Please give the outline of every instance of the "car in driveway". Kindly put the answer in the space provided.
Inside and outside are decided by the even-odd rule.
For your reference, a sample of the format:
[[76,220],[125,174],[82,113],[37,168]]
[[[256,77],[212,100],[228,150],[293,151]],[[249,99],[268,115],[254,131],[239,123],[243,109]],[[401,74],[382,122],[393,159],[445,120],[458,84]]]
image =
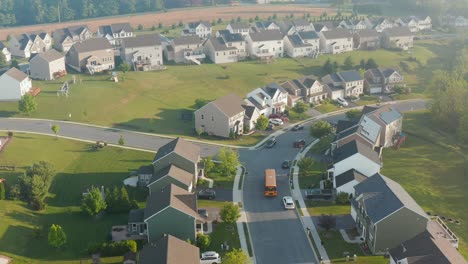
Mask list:
[[284,160],[282,164],[282,168],[285,169],[286,169],[290,168],[290,164],[291,164],[290,160]]
[[282,202],[283,200],[283,205],[285,209],[295,209],[295,207],[294,200],[289,196],[285,196],[284,198],[283,196]]
[[211,200],[216,198],[216,191],[210,188],[208,189],[206,189],[198,191],[197,195],[198,199],[206,199]]
[[341,105],[347,107],[349,105],[347,101],[344,99],[340,97],[337,97],[336,99],[336,103],[337,102]]
[[297,131],[305,129],[304,128],[304,126],[302,125],[296,124],[298,125],[293,126],[292,131]]
[[277,125],[282,125],[285,123],[280,119],[271,119],[268,121],[272,124]]
[[219,254],[217,252],[213,251],[209,251],[202,253],[200,259],[200,264],[220,264],[221,262],[221,258]]
[[293,146],[295,148],[302,148],[304,147],[306,143],[305,140],[302,139],[294,141]]
[[275,147],[275,145],[277,141],[275,136],[272,137],[267,141],[265,146],[268,148],[272,148],[274,145]]

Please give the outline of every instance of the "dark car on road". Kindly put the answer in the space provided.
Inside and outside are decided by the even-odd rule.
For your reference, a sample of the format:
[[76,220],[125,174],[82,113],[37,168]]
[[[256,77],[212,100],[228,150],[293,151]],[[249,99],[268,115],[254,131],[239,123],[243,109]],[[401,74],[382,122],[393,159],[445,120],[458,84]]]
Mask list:
[[304,147],[306,143],[305,140],[301,139],[302,140],[297,140],[293,143],[293,147],[296,148],[300,148]]
[[304,126],[302,125],[296,124],[298,125],[293,126],[292,131],[297,131],[305,129],[304,128]]
[[282,164],[282,168],[285,169],[291,168],[290,167],[291,162],[288,160],[284,160]]
[[276,143],[276,137],[272,136],[274,137],[271,138],[267,141],[265,146],[268,148],[272,148]]
[[206,189],[198,191],[197,195],[198,199],[206,199],[211,200],[215,198],[216,198],[216,192],[212,189]]

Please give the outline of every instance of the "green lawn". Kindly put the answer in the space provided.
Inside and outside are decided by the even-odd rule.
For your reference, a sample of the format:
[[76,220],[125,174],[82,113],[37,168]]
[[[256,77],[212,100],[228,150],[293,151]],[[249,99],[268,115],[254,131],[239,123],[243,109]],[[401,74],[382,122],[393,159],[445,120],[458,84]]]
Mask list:
[[[106,186],[120,185],[130,172],[151,161],[152,153],[108,147],[98,151],[92,150],[90,144],[44,136],[30,135],[16,133],[12,141],[0,155],[0,164],[13,164],[21,168],[16,172],[10,172],[0,171],[0,178],[5,178],[8,185],[12,185],[25,166],[31,165],[35,161],[45,160],[51,162],[56,168],[57,173],[52,183],[46,209],[42,211],[31,211],[23,201],[0,201],[0,253],[12,257],[20,263],[77,263],[79,258],[89,258],[82,253],[90,243],[105,241],[112,225],[125,224],[127,220],[127,214],[111,215],[104,215],[100,220],[95,220],[81,213],[79,206],[82,192],[89,186]],[[69,238],[65,249],[58,251],[52,250],[47,244],[47,229],[53,223],[61,225]],[[130,190],[129,194],[131,199],[136,199],[141,202],[146,198],[136,190]],[[45,228],[40,238],[33,238],[33,231],[35,227]],[[118,263],[122,258],[108,258],[105,263]]]
[[[225,242],[229,245],[230,249],[231,250],[235,248],[241,248],[240,243],[236,225],[233,225],[231,229],[226,229],[226,224],[222,223],[219,223],[214,226],[214,230],[210,235],[211,239],[211,243],[209,249],[215,251],[219,252],[223,257],[227,251],[221,251],[221,244]],[[248,254],[248,252],[245,253]]]
[[408,138],[399,150],[385,149],[383,155],[384,165],[382,171],[383,175],[392,178],[403,186],[425,211],[429,211],[433,213],[461,221],[460,225],[447,223],[460,239],[460,252],[468,259],[468,210],[466,210],[466,202],[468,198],[468,149],[458,146],[454,136],[436,131],[437,125],[432,123],[427,112],[414,112],[405,114],[403,125],[404,132],[408,133]]
[[201,199],[199,200],[198,201],[198,206],[199,208],[214,207],[221,209],[225,204],[227,202],[221,201],[207,200]]
[[[46,82],[34,81],[33,85],[41,88],[42,92],[38,97],[38,110],[30,117],[66,120],[71,113],[71,121],[123,128],[162,134],[194,136],[193,121],[181,120],[182,113],[194,111],[193,105],[196,98],[215,99],[229,93],[235,93],[244,97],[247,92],[271,82],[281,82],[308,74],[323,75],[322,66],[328,57],[342,64],[346,56],[351,56],[357,65],[361,59],[374,58],[380,66],[398,66],[400,61],[405,61],[412,72],[404,74],[409,87],[413,88],[413,92],[423,93],[425,85],[421,85],[430,75],[427,69],[434,70],[435,67],[444,67],[439,62],[447,52],[447,47],[436,42],[419,42],[411,53],[382,50],[372,51],[355,51],[347,54],[331,55],[323,55],[316,59],[305,58],[299,59],[282,58],[268,65],[250,61],[224,65],[204,64],[200,66],[168,65],[167,70],[156,72],[127,72],[123,81],[123,74],[119,71],[120,83],[110,82],[109,76],[99,75],[92,76],[76,74],[78,82],[70,88],[69,97],[57,97],[56,92],[65,80],[72,80],[70,75],[59,80]],[[24,116],[17,112],[17,102],[1,102],[0,107],[0,116]],[[320,111],[326,112],[336,110],[333,105],[319,107]],[[235,144],[251,144],[257,140],[243,139]],[[407,60],[413,56],[417,58],[418,62]]]
[[314,108],[318,111],[322,113],[326,113],[333,112],[341,109],[340,108],[337,104],[333,103],[335,102],[328,101],[324,101],[322,104]]
[[335,204],[334,202],[330,201],[315,201],[305,200],[306,205],[308,211],[311,216],[319,216],[323,214],[328,215],[341,215],[350,214],[350,205],[343,205]]
[[335,136],[335,134],[331,134],[321,139],[315,145],[310,148],[307,154],[324,154],[326,150],[330,148],[330,144],[331,144]]
[[322,176],[324,172],[326,169],[326,164],[321,162],[316,161],[313,166],[313,170],[311,175],[301,175],[301,174],[299,170],[299,185],[301,189],[306,189],[319,188],[320,186],[320,181],[322,180]]

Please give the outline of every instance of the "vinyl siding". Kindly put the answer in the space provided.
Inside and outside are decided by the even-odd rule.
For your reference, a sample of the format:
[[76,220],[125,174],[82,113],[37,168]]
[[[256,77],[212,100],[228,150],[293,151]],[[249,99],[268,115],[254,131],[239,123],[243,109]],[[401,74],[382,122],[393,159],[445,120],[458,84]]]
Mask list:
[[153,242],[157,241],[161,236],[165,234],[169,234],[178,238],[185,241],[189,239],[192,241],[195,241],[196,234],[195,218],[175,209],[171,207],[168,207],[154,216],[150,218],[146,221],[148,229],[148,241]]

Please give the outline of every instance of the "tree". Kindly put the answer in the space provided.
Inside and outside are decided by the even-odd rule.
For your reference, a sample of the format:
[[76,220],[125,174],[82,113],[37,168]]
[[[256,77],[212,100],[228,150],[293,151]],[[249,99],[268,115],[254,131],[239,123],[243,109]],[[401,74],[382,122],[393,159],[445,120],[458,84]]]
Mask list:
[[374,69],[379,67],[377,63],[376,63],[374,59],[370,58],[371,59],[368,59],[365,65],[365,68],[366,70],[370,69]]
[[250,258],[249,257],[243,250],[239,249],[233,249],[233,250],[227,253],[226,254],[223,259],[223,264],[250,264],[251,262]]
[[266,116],[262,115],[260,115],[257,119],[255,123],[255,128],[258,130],[265,130],[268,126],[269,120]]
[[343,69],[346,70],[350,70],[354,68],[354,63],[351,57],[352,56],[347,56],[343,64]]
[[344,205],[349,204],[349,197],[348,193],[344,192],[339,192],[341,193],[338,193],[335,200],[337,204],[339,204]]
[[59,129],[60,129],[58,124],[53,124],[55,125],[52,125],[51,129],[54,133],[56,136],[56,138],[59,131]]
[[179,27],[183,27],[184,25],[182,21],[179,21],[178,25]]
[[232,225],[236,223],[236,222],[240,216],[240,210],[238,205],[230,202],[226,202],[224,206],[221,209],[220,214],[222,221],[228,225]]
[[328,58],[324,64],[323,66],[323,70],[326,74],[330,74],[334,72],[332,63],[330,59]]
[[359,68],[361,69],[365,69],[366,68],[366,64],[365,59],[361,59],[360,61]]
[[119,208],[120,210],[118,211],[124,212],[128,211],[131,209],[132,205],[131,201],[130,201],[128,193],[125,187],[126,186],[122,186],[120,190],[120,193],[118,201]]
[[161,29],[163,28],[163,23],[161,22],[158,23],[158,28]]
[[318,221],[318,225],[328,231],[336,226],[336,217],[332,215],[326,215],[323,214],[319,217]]
[[346,117],[349,121],[357,120],[361,116],[362,112],[360,110],[354,109],[349,111],[345,113]]
[[45,199],[47,196],[50,185],[55,174],[55,170],[52,164],[44,161],[39,162],[34,164],[26,169],[25,174],[18,178],[19,182],[19,193],[21,198],[29,203],[30,206],[35,210],[41,210],[45,208]]
[[204,234],[198,233],[197,236],[197,241],[196,245],[203,251],[206,251],[210,245],[211,241],[210,236]]
[[300,101],[295,104],[295,106],[291,109],[297,113],[303,113],[308,110],[308,105],[303,102]]
[[[461,115],[459,119],[459,125],[456,132],[458,138],[461,143],[461,144],[468,145],[468,132],[467,134],[468,128],[468,109],[465,109],[465,110]],[[1,200],[1,196],[0,198]]]
[[92,186],[91,189],[88,194],[85,195],[82,201],[81,209],[86,213],[91,216],[93,216],[97,214],[103,210],[107,207],[106,201],[105,201],[99,188]]
[[140,23],[137,27],[138,30],[141,31],[144,29],[143,25],[141,24]]
[[310,132],[311,136],[318,139],[328,135],[332,132],[333,128],[332,127],[328,122],[321,120],[317,122],[312,126],[311,125]]
[[309,157],[305,157],[298,161],[299,172],[301,176],[308,176],[312,175],[314,170],[314,166],[315,162],[313,158]]
[[256,22],[257,21],[260,19],[258,15],[256,15],[255,18]]
[[221,24],[223,22],[222,19],[223,18],[218,18],[217,23],[217,24]]
[[131,69],[131,66],[127,63],[121,63],[119,66],[119,70],[123,72],[124,74]]
[[236,21],[239,22],[243,21],[242,20],[240,16],[238,16]]
[[211,157],[207,157],[203,159],[205,160],[204,161],[205,169],[204,170],[206,175],[209,175],[210,171],[211,173],[215,167],[215,166],[214,162],[213,162]]
[[52,224],[49,231],[48,236],[48,244],[54,248],[59,248],[63,247],[66,243],[67,241],[67,237],[61,226],[57,224]]
[[21,99],[18,104],[18,107],[19,111],[28,115],[37,110],[37,107],[38,105],[35,98],[31,94],[27,93]]
[[201,108],[210,102],[211,101],[204,99],[199,98],[195,99],[195,102],[194,107],[195,109],[199,109]]
[[238,154],[234,151],[232,149],[226,148],[221,148],[221,149],[218,154],[217,157],[220,162],[218,165],[219,172],[225,175],[226,176],[231,176],[235,174],[237,170],[237,166],[240,164],[238,158]]
[[125,140],[121,134],[118,141],[119,146],[120,145],[121,146],[125,145]]
[[332,70],[333,68],[332,72],[337,72],[339,68],[339,63],[336,61],[334,61],[332,65]]
[[6,194],[5,186],[4,182],[0,182],[0,200],[5,200]]

